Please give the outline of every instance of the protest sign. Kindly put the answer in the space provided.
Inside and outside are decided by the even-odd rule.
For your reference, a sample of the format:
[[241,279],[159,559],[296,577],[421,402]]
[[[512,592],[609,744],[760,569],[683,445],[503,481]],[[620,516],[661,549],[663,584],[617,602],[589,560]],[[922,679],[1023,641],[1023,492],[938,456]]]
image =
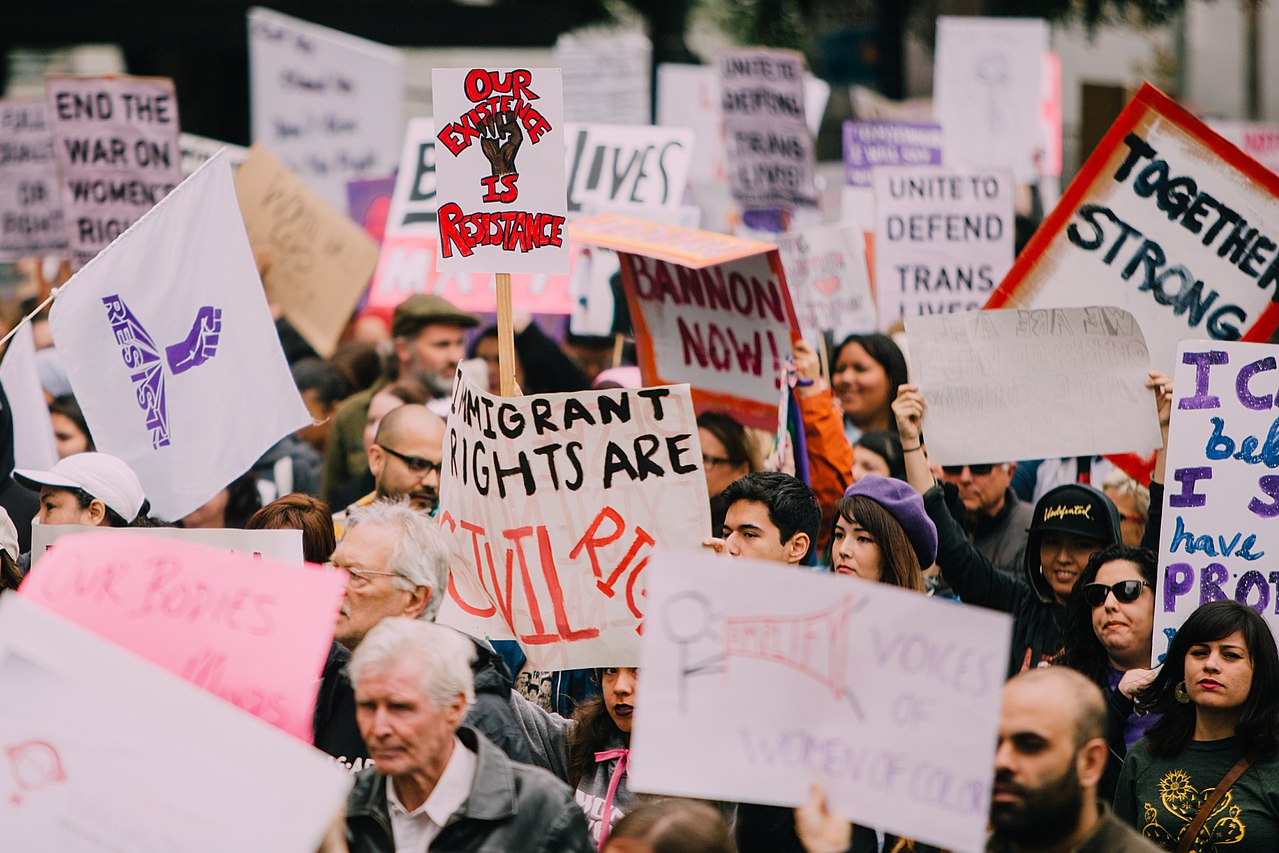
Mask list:
[[0,595],[0,763],[0,821],[10,848],[30,853],[97,853],[108,850],[222,853],[233,850],[269,850],[281,853],[313,853],[345,799],[353,777],[324,754],[248,716],[178,678],[18,595]]
[[178,112],[173,82],[157,78],[48,76],[45,81],[47,114],[53,138],[64,225],[74,268],[82,266],[169,193],[181,181]]
[[648,125],[651,121],[650,98],[650,70],[652,58],[652,43],[642,31],[589,28],[558,35],[553,51],[554,64],[562,69],[564,94],[564,118],[568,122],[632,125]]
[[1256,122],[1243,122],[1211,121],[1210,126],[1224,138],[1239,147],[1242,151],[1272,172],[1279,173],[1279,125]]
[[980,309],[1014,261],[1014,216],[1012,176],[1007,172],[904,167],[875,170],[876,222],[874,252],[876,293],[881,329],[904,317]]
[[534,669],[636,665],[643,608],[644,574],[652,547],[696,550],[711,527],[694,407],[687,386],[502,397],[483,392],[459,371],[448,417],[438,519],[452,547],[449,595],[439,620],[480,636],[517,637]]
[[235,175],[235,188],[244,224],[254,251],[265,254],[266,267],[262,280],[268,296],[300,334],[323,358],[331,355],[376,266],[378,245],[363,229],[330,205],[261,144],[255,144]]
[[171,539],[208,548],[284,563],[299,564],[303,562],[302,535],[299,529],[265,529],[261,530],[163,527],[131,528],[102,528],[65,524],[32,526],[31,566],[35,566],[57,541],[71,535],[90,533],[133,535]]
[[397,143],[403,128],[404,62],[400,50],[262,8],[251,8],[248,17],[252,139],[270,148],[334,209],[345,210],[346,183],[354,178],[389,175],[396,163]]
[[1041,173],[1036,158],[1042,154],[1045,137],[1040,123],[1045,53],[1049,51],[1049,26],[1043,19],[1030,19],[941,16],[937,18],[933,118],[943,127],[944,162],[948,167],[995,168],[1010,169],[1019,183],[1033,183]]
[[619,256],[640,366],[646,386],[689,382],[699,409],[714,408],[727,410],[742,423],[772,432],[776,426],[781,388],[779,375],[800,332],[776,248],[768,252],[696,269],[645,255],[624,253]]
[[0,259],[56,253],[66,248],[67,240],[63,219],[53,147],[53,137],[47,121],[45,102],[35,99],[0,100]]
[[283,355],[246,236],[225,155],[218,155],[200,168],[119,239],[63,286],[50,312],[50,323],[58,351],[99,450],[121,457],[137,473],[156,516],[176,520],[193,511],[246,470],[282,437],[312,423]]
[[690,129],[592,124],[569,124],[567,130],[568,210],[595,212],[601,204],[649,207],[675,207],[682,202],[695,140]]
[[178,135],[181,160],[181,172],[184,179],[194,173],[199,166],[210,159],[221,150],[226,149],[228,159],[233,168],[238,167],[248,155],[249,149],[242,146],[235,145],[193,134],[183,132]]
[[1041,86],[1039,122],[1043,139],[1038,167],[1041,176],[1060,177],[1063,166],[1063,129],[1062,68],[1060,56],[1051,52],[1043,54],[1043,70]]
[[347,580],[344,572],[274,562],[197,546],[164,537],[140,536],[130,533],[88,533],[65,538],[41,558],[39,571],[29,574],[18,591],[24,596],[309,743],[318,679],[332,642],[334,625]]
[[831,333],[837,341],[850,334],[875,332],[877,325],[877,313],[870,286],[863,234],[856,224],[836,224],[779,236],[778,243],[780,258],[801,330],[809,340],[819,340],[823,333]]
[[395,182],[395,175],[378,178],[358,179],[347,183],[347,211],[349,218],[380,244],[384,238]]
[[690,267],[698,268],[739,259],[775,250],[775,245],[725,234],[670,225],[632,216],[606,214],[574,222],[569,229],[574,242],[607,247],[616,251],[643,255]]
[[1153,368],[1171,374],[1179,340],[1200,335],[1217,340],[1266,340],[1279,323],[1279,253],[1279,178],[1243,154],[1152,86],[1144,85],[1117,119],[991,297],[985,307],[1064,307],[1095,304],[1115,305],[1131,312],[1144,330]]
[[690,181],[696,183],[725,183],[728,179],[721,108],[719,79],[715,70],[704,66],[675,63],[663,63],[658,66],[656,125],[670,128],[687,128],[693,130],[697,142],[693,147],[690,168]]
[[433,99],[437,133],[436,163],[437,173],[439,270],[448,272],[533,273],[567,273],[569,260],[565,226],[567,211],[565,188],[565,133],[560,69],[501,69],[477,68],[433,69]]
[[1162,663],[1175,632],[1192,612],[1206,602],[1231,599],[1252,607],[1279,633],[1279,576],[1266,554],[1279,554],[1279,532],[1269,528],[1279,511],[1279,477],[1272,473],[1279,464],[1279,420],[1273,410],[1277,346],[1261,344],[1197,340],[1180,343],[1173,380],[1175,391],[1167,454],[1167,484],[1160,541],[1152,665]]
[[1084,308],[976,311],[959,314],[911,317],[906,320],[913,372],[928,405],[924,426],[930,460],[941,466],[1150,451],[1161,443],[1152,392],[1145,387],[1150,363],[1141,328],[1129,311],[1104,306]]
[[632,791],[794,807],[807,801],[812,782],[824,788],[831,811],[864,826],[957,851],[983,850],[1011,620],[1007,615],[980,608],[960,608],[911,591],[864,580],[800,572],[791,567],[701,554],[676,556],[658,552],[650,565],[646,623],[640,658],[645,697],[635,716],[627,781]]
[[721,53],[719,60],[720,97],[730,186],[735,200],[746,209],[796,206],[813,203],[815,196],[814,178],[815,160],[813,140],[805,120],[804,65],[802,56],[792,52],[763,49],[738,49]]
[[12,423],[12,448],[14,465],[19,468],[49,470],[59,459],[51,418],[38,372],[33,332],[29,323],[24,323],[11,338],[0,362],[0,381],[9,404]]
[[942,133],[940,125],[926,122],[876,121],[845,121],[843,125],[843,155],[847,184],[854,186],[873,187],[872,168],[885,166],[905,166],[942,165]]

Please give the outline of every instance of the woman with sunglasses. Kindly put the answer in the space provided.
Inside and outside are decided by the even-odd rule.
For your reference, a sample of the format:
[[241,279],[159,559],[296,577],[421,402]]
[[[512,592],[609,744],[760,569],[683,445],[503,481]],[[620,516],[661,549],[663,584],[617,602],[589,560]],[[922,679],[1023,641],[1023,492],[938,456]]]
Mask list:
[[1151,551],[1120,544],[1102,549],[1089,560],[1067,605],[1063,632],[1063,649],[1053,663],[1074,668],[1098,685],[1106,699],[1109,713],[1109,760],[1097,791],[1100,797],[1111,802],[1125,755],[1158,717],[1135,709],[1133,696],[1151,677],[1150,669],[1155,599],[1156,558]]
[[1161,716],[1128,754],[1115,791],[1114,812],[1166,851],[1175,851],[1194,823],[1199,822],[1188,850],[1239,853],[1272,853],[1279,848],[1279,654],[1270,628],[1256,610],[1225,599],[1205,604],[1192,614],[1174,636],[1160,672],[1149,685],[1136,693],[1139,706]]

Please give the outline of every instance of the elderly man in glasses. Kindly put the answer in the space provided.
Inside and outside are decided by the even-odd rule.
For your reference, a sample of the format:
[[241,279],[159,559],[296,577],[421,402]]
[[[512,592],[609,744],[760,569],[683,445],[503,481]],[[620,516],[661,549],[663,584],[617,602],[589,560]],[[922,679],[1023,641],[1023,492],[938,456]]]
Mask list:
[[413,508],[427,515],[433,514],[438,506],[440,477],[445,431],[445,422],[422,405],[405,404],[388,412],[380,422],[373,443],[368,450],[369,467],[375,482],[375,490],[334,516],[335,532],[340,539],[352,508],[368,505],[377,499],[397,500],[405,497]]
[[[394,501],[383,499],[350,510],[345,533],[332,555],[331,565],[347,573],[348,581],[335,627],[334,641],[353,652],[376,625],[389,618],[401,616],[433,623],[448,588],[449,548],[437,523],[403,498]],[[471,639],[475,654],[472,668],[477,698],[467,714],[466,723],[482,732],[516,761],[531,761],[526,741],[519,734],[509,702],[512,679],[504,662],[486,641]],[[353,704],[347,712],[344,742],[338,747],[325,747],[353,769],[359,770],[369,757],[355,725]]]
[[1028,533],[1033,517],[1033,506],[1019,499],[1009,485],[1017,465],[1012,462],[1005,463],[949,466],[942,467],[941,480],[956,487],[966,512],[968,533],[976,549],[987,558],[996,569],[1009,577],[1020,579],[1024,577],[1023,562]]

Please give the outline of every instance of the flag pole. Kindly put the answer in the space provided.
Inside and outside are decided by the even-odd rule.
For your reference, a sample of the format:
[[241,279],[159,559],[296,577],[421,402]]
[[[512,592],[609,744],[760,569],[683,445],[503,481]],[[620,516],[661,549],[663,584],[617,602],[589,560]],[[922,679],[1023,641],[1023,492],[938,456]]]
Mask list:
[[515,351],[514,350],[510,273],[496,273],[497,309],[500,396],[514,396]]

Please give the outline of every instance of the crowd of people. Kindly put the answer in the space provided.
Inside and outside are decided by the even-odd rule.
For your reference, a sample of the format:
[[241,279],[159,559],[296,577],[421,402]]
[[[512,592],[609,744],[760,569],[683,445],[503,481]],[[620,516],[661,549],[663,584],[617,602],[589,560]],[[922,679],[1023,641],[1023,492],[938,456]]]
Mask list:
[[[939,467],[928,461],[924,398],[896,341],[886,335],[856,335],[833,347],[826,360],[802,341],[794,346],[794,391],[804,436],[802,465],[771,451],[771,437],[743,426],[730,411],[700,411],[697,422],[713,526],[702,545],[718,553],[840,575],[1011,614],[1013,626],[993,770],[989,851],[1273,851],[1279,846],[1279,652],[1262,616],[1233,600],[1206,603],[1176,632],[1159,669],[1151,669],[1164,458],[1161,450],[1150,483],[1139,482],[1100,459],[1035,460]],[[14,469],[12,409],[1,406],[0,588],[14,589],[31,566],[31,525],[230,527],[302,530],[304,559],[346,572],[347,584],[313,714],[315,745],[356,774],[344,819],[346,845],[353,851],[489,850],[708,853],[784,851],[883,853],[936,848],[832,815],[820,788],[799,808],[654,798],[629,790],[629,743],[644,674],[631,666],[560,672],[535,671],[514,642],[490,642],[434,623],[449,584],[449,544],[436,521],[451,382],[463,359],[495,388],[495,333],[437,296],[416,295],[401,304],[388,324],[360,323],[361,335],[324,360],[283,332],[298,389],[316,423],[286,438],[201,508],[182,519],[153,518],[138,476],[120,459],[96,450],[88,425],[58,373],[56,349],[36,320],[60,461],[47,470]],[[526,316],[515,323],[516,378],[525,393],[639,386],[639,370],[601,356],[618,352],[610,339],[557,338]],[[1152,371],[1148,384],[1166,441],[1173,394],[1168,377]]]

